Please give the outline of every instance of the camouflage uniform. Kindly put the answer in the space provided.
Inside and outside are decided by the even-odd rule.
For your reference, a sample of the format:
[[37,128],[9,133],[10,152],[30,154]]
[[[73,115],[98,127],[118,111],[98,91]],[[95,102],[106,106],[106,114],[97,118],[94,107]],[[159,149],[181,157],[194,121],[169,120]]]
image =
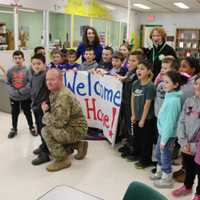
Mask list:
[[55,93],[51,93],[49,97],[50,101],[50,110],[44,114],[43,118],[43,122],[45,125],[42,130],[42,135],[45,141],[52,156],[57,160],[61,160],[67,155],[66,144],[73,144],[77,142],[83,138],[87,132],[87,122],[83,114],[80,103],[75,97],[73,93],[67,88],[63,87],[61,90]]

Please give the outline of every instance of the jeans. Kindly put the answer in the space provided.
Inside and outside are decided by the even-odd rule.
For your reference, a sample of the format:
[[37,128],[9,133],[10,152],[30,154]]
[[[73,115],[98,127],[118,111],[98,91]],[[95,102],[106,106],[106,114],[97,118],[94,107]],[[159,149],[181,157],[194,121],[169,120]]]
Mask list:
[[172,161],[172,157],[173,145],[175,141],[175,138],[170,138],[166,144],[165,145],[164,149],[162,150],[160,150],[161,137],[159,134],[158,140],[156,146],[156,158],[158,162],[158,163],[161,167],[162,171],[168,174],[172,172],[171,161]]

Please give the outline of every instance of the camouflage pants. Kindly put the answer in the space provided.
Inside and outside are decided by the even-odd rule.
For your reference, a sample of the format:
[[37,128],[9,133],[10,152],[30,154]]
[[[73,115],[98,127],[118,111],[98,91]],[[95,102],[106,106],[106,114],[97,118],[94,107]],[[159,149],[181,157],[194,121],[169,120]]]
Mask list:
[[82,139],[83,134],[79,133],[72,128],[73,127],[68,127],[64,129],[58,129],[54,127],[50,126],[44,126],[42,130],[42,135],[45,141],[52,156],[57,160],[63,160],[67,155],[66,145],[75,143],[80,140]]

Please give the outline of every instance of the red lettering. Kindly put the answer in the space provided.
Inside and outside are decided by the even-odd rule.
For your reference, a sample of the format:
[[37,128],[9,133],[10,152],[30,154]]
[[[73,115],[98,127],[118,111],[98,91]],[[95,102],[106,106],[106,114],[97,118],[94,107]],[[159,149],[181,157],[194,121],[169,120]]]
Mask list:
[[93,106],[89,107],[89,99],[87,98],[85,98],[86,110],[87,119],[91,119],[90,112],[94,113],[93,114],[94,121],[95,120],[97,120],[96,111],[96,99],[94,98],[92,98],[92,105]]
[[96,120],[101,121],[104,128],[105,126],[108,129],[110,129],[108,133],[109,137],[112,138],[113,134],[112,130],[115,122],[116,120],[116,116],[117,110],[114,106],[112,109],[112,119],[110,120],[109,116],[106,114],[100,109],[97,110],[96,107],[96,99],[94,98],[91,99],[85,98],[86,112],[87,119],[91,119],[91,114],[93,114],[93,119]]
[[109,116],[108,115],[104,115],[103,122],[103,126],[104,126],[108,129],[110,127],[109,124]]
[[112,129],[115,121],[115,118],[117,110],[115,107],[113,107],[112,112],[112,118],[111,129],[108,134],[111,139],[113,135]]
[[112,117],[111,130],[113,127],[114,123],[117,110],[115,107],[113,107],[112,112]]
[[103,114],[101,109],[100,108],[97,112],[97,119],[100,121],[102,121],[103,117]]

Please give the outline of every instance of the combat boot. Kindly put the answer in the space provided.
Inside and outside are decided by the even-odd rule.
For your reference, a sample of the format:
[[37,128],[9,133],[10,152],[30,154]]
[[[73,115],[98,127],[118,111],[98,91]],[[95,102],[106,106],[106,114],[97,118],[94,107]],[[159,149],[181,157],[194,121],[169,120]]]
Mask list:
[[69,156],[67,155],[63,160],[59,161],[55,161],[49,165],[47,167],[47,171],[52,172],[60,171],[61,170],[67,168],[71,166],[71,160]]
[[88,141],[78,141],[80,142],[76,142],[74,145],[74,147],[78,152],[74,157],[75,159],[80,160],[81,160],[86,156],[88,147]]

